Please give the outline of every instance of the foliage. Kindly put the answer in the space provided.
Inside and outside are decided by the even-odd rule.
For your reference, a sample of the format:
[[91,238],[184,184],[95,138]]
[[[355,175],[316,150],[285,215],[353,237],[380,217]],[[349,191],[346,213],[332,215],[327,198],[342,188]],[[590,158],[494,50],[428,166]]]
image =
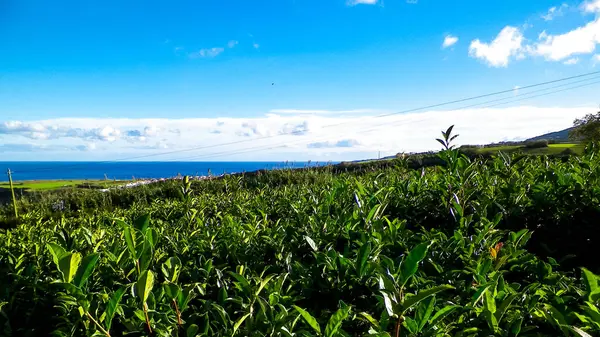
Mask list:
[[569,136],[572,139],[581,140],[585,142],[589,142],[600,141],[600,111],[595,114],[588,114],[582,118],[576,119],[573,123],[573,129],[570,131]]
[[526,142],[525,145],[526,148],[543,148],[548,147],[549,142],[547,141],[549,140],[542,139],[541,140],[537,140]]
[[[490,159],[468,157],[453,148],[451,127],[440,140],[444,147],[437,159],[444,165],[412,170],[406,161],[397,160],[393,166],[346,173],[329,168],[294,171],[285,170],[197,182],[184,180],[109,194],[87,191],[64,198],[65,208],[48,215],[49,202],[21,204],[26,212],[19,225],[0,233],[0,336],[366,336],[583,336],[600,334],[600,291],[597,258],[589,252],[599,238],[595,229],[600,191],[600,162],[597,149],[590,145],[583,156],[560,159],[500,156]],[[559,259],[574,253],[572,260]]]

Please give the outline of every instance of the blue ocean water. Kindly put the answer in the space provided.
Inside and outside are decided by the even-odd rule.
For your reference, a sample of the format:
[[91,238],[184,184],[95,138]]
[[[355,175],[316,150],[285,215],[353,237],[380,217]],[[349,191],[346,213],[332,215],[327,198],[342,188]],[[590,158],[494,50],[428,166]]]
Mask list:
[[[121,180],[149,178],[166,178],[180,175],[196,175],[201,176],[209,174],[209,170],[212,175],[219,175],[225,173],[237,173],[255,171],[261,169],[271,169],[300,168],[310,166],[323,166],[331,163],[319,162],[217,162],[0,162],[0,170],[6,172],[9,168],[13,173],[13,180],[19,181],[26,180],[51,180],[74,179],[104,179],[104,178]],[[8,181],[7,174],[0,174],[0,181]]]

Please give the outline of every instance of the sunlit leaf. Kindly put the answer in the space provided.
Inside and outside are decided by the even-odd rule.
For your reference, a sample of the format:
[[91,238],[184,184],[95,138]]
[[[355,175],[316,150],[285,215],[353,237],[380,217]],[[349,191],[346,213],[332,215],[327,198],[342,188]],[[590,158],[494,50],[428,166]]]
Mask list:
[[306,311],[303,309],[299,307],[294,305],[294,309],[301,315],[305,322],[315,330],[319,335],[321,334],[321,330],[319,325],[315,318]]
[[136,289],[138,297],[142,303],[146,303],[149,295],[153,288],[154,284],[154,275],[152,271],[144,270],[140,275],[136,284]]

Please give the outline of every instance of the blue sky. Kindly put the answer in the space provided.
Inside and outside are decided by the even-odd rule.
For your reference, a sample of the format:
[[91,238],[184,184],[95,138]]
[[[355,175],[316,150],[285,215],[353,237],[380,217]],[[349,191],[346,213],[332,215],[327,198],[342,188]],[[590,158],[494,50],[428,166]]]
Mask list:
[[[187,160],[196,155],[205,160],[254,160],[329,158],[333,160],[363,158],[381,150],[388,153],[436,148],[433,139],[448,122],[463,126],[465,142],[485,142],[524,137],[569,126],[573,118],[597,108],[597,84],[562,93],[498,107],[492,110],[457,111],[459,104],[417,114],[400,114],[392,121],[405,128],[389,127],[372,116],[599,70],[600,58],[597,47],[600,42],[600,0],[568,2],[548,1],[426,1],[324,0],[230,1],[71,1],[7,0],[0,3],[0,102],[0,146],[7,160],[105,160],[140,153],[150,154],[246,140],[246,144],[187,152],[167,158]],[[210,157],[211,152],[234,152],[265,144],[281,148],[224,158]],[[477,118],[479,125],[469,121],[484,113],[515,118],[502,124],[485,124],[496,118]],[[299,127],[306,130],[291,136],[284,133]],[[375,134],[364,131],[367,124],[379,129]],[[341,122],[345,126],[324,128]]]

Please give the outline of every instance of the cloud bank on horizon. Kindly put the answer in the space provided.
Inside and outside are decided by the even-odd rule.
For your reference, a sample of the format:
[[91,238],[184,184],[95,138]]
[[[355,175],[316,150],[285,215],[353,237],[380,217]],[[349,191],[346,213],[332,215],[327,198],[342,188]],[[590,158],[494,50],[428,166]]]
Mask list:
[[[453,124],[459,136],[456,144],[482,144],[501,141],[520,140],[568,127],[574,119],[594,111],[594,107],[566,108],[544,108],[521,106],[522,107],[435,111],[394,115],[385,117],[376,117],[372,114],[326,110],[296,111],[292,115],[287,109],[275,110],[261,117],[249,118],[136,119],[73,118],[32,121],[6,121],[0,123],[0,141],[2,152],[14,160],[24,159],[23,152],[36,152],[36,160],[66,159],[71,160],[108,160],[151,155],[143,160],[216,161],[229,160],[350,160],[376,156],[380,151],[382,155],[393,155],[399,152],[412,152],[434,150],[439,147],[433,138],[439,137],[440,131]],[[166,155],[155,155],[167,152],[176,152]]]
[[[465,84],[460,77],[447,76],[431,86],[422,68],[399,68],[413,63],[404,61],[401,49],[390,52],[392,63],[366,58],[389,53],[366,52],[357,58],[363,63],[346,63],[355,67],[335,66],[349,56],[348,51],[369,46],[345,44],[348,49],[326,49],[331,41],[320,41],[320,54],[309,55],[308,51],[290,43],[290,55],[283,50],[273,51],[273,45],[281,41],[253,35],[222,37],[196,44],[183,44],[167,39],[163,43],[171,53],[182,56],[176,65],[145,73],[145,67],[133,62],[143,76],[125,77],[91,86],[93,90],[78,102],[77,85],[86,79],[97,77],[95,63],[89,73],[58,72],[54,84],[52,76],[42,73],[50,86],[31,89],[31,94],[11,99],[37,83],[33,80],[21,80],[29,70],[12,74],[21,86],[7,81],[5,98],[12,106],[0,108],[0,160],[110,160],[149,155],[144,160],[348,160],[439,149],[434,139],[451,124],[460,135],[458,144],[484,144],[499,141],[520,140],[569,127],[575,118],[598,111],[593,91],[585,107],[544,101],[544,107],[523,105],[504,108],[452,109],[400,114],[378,118],[376,116],[393,111],[381,108],[361,108],[372,103],[345,103],[359,96],[366,98],[360,102],[373,102],[387,107],[404,104],[403,99],[431,103],[430,98],[482,86],[480,94],[496,89],[492,85],[514,87],[516,96],[521,90],[519,85],[533,74],[517,67],[528,60],[544,67],[544,80],[566,77],[570,69],[597,70],[600,63],[600,0],[585,0],[576,4],[559,3],[538,13],[531,13],[535,18],[514,19],[518,22],[496,22],[488,33],[460,31],[461,27],[436,27],[433,34],[413,39],[440,53],[444,59],[461,56],[460,63],[442,63],[440,55],[422,57],[426,61],[447,64],[447,69],[438,68],[430,73],[465,74]],[[111,84],[126,93],[111,102],[114,104],[110,113],[102,101],[89,118],[27,118],[32,96],[51,103],[55,88],[66,82],[73,87],[57,90],[54,111],[61,111],[61,104],[71,108],[94,106],[92,102],[118,92],[110,92]],[[241,95],[239,107],[248,102],[253,111],[266,111],[254,117],[207,117],[206,111],[225,111],[232,104],[223,101]],[[335,6],[359,15],[370,10],[383,14],[388,8],[383,0],[347,0]],[[152,116],[170,116],[169,118],[119,118],[134,112],[140,102],[158,102],[160,111]],[[263,82],[262,72],[270,75],[290,74],[284,86],[269,77],[266,88],[250,92],[258,77]],[[169,93],[172,100],[159,101],[149,95],[161,96],[161,89],[173,90]],[[321,108],[344,101],[344,111]],[[269,110],[263,106],[273,101],[278,105],[289,107]],[[424,4],[415,0],[407,0],[413,9]],[[578,18],[558,27],[551,25],[566,19]],[[319,58],[335,57],[317,67]],[[168,77],[170,68],[177,69],[177,76]],[[217,103],[207,107],[204,104],[218,97]],[[230,89],[230,84],[243,87],[242,91]],[[302,48],[312,45],[315,41],[304,41]],[[177,106],[191,111],[179,114]],[[360,33],[348,41],[361,40]],[[396,92],[404,92],[403,97],[394,98]],[[115,56],[118,64],[122,61],[122,54]],[[161,85],[152,82],[155,73]],[[331,67],[338,72],[324,74]],[[122,108],[113,102],[130,104]],[[289,60],[301,54],[300,61]],[[167,51],[164,60],[172,61]],[[383,77],[369,77],[373,73]]]

